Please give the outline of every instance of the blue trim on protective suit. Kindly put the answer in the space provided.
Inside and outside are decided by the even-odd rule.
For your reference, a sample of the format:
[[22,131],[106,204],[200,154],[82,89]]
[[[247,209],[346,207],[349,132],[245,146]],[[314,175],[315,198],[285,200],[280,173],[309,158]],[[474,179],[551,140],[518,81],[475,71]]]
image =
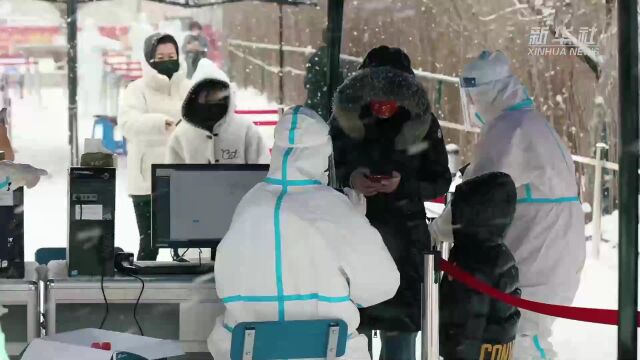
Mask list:
[[0,190],[4,189],[5,188],[9,188],[11,182],[9,177],[6,177],[4,181],[0,183]]
[[579,202],[579,198],[577,197],[561,197],[559,198],[533,198],[529,199],[525,198],[517,200],[517,203],[560,203],[575,202]]
[[504,110],[507,111],[516,111],[526,109],[531,109],[534,107],[534,103],[532,99],[528,97],[527,98],[523,100],[518,103],[511,106]]
[[233,333],[233,327],[232,327],[225,323],[223,323],[223,326],[228,332]]
[[579,197],[575,196],[576,197],[570,197],[548,198],[533,198],[532,193],[531,184],[528,183],[524,185],[525,197],[517,199],[517,203],[557,203],[576,202],[580,202]]
[[[321,181],[317,180],[287,180],[286,183],[287,188],[288,187],[307,186],[319,185],[323,185]],[[285,183],[281,179],[266,177],[263,182],[273,185],[283,186]]]
[[531,199],[532,197],[532,190],[531,185],[532,184],[528,183],[526,184],[525,185],[525,195],[527,199]]
[[546,360],[547,358],[546,353],[544,349],[541,345],[539,339],[539,338],[537,335],[533,337],[533,342],[536,349],[539,353],[542,360]]
[[[280,212],[284,198],[288,191],[288,182],[287,173],[289,157],[293,151],[293,147],[289,147],[285,151],[282,162],[282,190],[276,201],[274,209],[274,221],[275,243],[275,260],[276,282],[278,302],[278,321],[285,321],[285,307],[282,262],[282,238],[281,229]],[[298,115],[301,108],[302,107],[298,106],[293,109],[292,122],[289,131],[289,145],[295,145],[295,131],[298,125]]]
[[[283,295],[281,299],[285,302],[300,301],[309,301],[313,300],[328,303],[342,303],[351,301],[350,296],[327,296],[316,293],[310,294]],[[278,296],[254,296],[235,295],[220,299],[224,304],[238,302],[260,303],[265,302],[276,302],[280,300]]]
[[486,123],[478,112],[474,112],[476,113],[474,114],[477,120],[483,125],[487,124]]

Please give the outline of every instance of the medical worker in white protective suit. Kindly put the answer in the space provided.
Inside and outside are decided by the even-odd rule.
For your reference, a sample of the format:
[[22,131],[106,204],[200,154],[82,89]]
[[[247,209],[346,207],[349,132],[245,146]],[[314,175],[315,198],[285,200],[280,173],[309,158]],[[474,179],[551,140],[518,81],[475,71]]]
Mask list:
[[[461,80],[463,101],[467,101],[468,117],[482,128],[480,138],[475,148],[471,164],[464,174],[463,180],[492,172],[503,172],[512,176],[517,188],[518,198],[515,216],[504,241],[516,260],[520,275],[520,284],[523,298],[551,304],[571,305],[578,288],[581,273],[585,260],[584,216],[578,196],[574,167],[570,153],[552,127],[536,109],[525,88],[511,71],[508,58],[501,52],[484,51],[478,58],[464,68]],[[556,355],[550,341],[552,325],[555,319],[523,311],[518,330],[514,352],[516,360],[545,359],[555,359]],[[447,208],[441,217],[429,226],[432,236],[441,241],[452,241],[450,208]]]
[[216,360],[230,359],[231,331],[239,322],[256,321],[277,321],[342,318],[348,325],[349,337],[346,354],[342,359],[370,359],[366,337],[356,332],[359,322],[358,306],[368,307],[382,302],[393,297],[399,285],[399,272],[379,234],[369,223],[365,216],[364,197],[347,189],[348,197],[327,186],[329,157],[333,149],[328,126],[313,110],[297,107],[286,111],[275,130],[275,140],[269,174],[263,183],[257,185],[245,196],[236,209],[230,229],[218,247],[215,268],[216,290],[227,311],[219,318],[207,343]]
[[106,51],[118,51],[122,49],[122,45],[119,41],[109,38],[100,34],[98,27],[94,20],[89,18],[85,22],[78,35],[78,74],[79,78],[78,83],[78,93],[80,100],[80,110],[82,116],[88,116],[99,115],[105,111],[104,103],[101,102],[104,71],[104,60],[103,56]]
[[[49,175],[45,170],[36,168],[26,164],[19,164],[8,161],[0,161],[0,191],[9,191],[23,186],[27,186],[27,188],[32,188],[38,184],[41,176]],[[5,336],[2,330],[1,324],[2,324],[1,318],[7,311],[0,305],[0,360],[9,360],[8,353],[7,355]]]

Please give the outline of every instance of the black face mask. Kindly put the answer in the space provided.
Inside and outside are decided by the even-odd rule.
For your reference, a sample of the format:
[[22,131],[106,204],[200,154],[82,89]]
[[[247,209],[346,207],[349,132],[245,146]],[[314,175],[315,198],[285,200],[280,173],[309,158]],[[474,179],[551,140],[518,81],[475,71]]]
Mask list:
[[217,103],[213,104],[209,103],[201,104],[203,103],[196,102],[194,106],[192,118],[192,122],[199,126],[208,130],[212,130],[215,125],[226,116],[229,108],[229,104],[227,102],[223,103]]
[[178,59],[172,60],[154,61],[151,65],[158,73],[167,77],[171,79],[174,74],[179,70],[180,65]]

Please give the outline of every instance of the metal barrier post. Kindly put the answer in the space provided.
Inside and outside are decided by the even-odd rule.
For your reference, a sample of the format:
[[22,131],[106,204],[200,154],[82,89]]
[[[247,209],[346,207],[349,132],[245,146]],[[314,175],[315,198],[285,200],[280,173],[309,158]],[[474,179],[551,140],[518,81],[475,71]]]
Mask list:
[[440,277],[439,263],[440,259],[440,253],[436,250],[425,253],[424,258],[424,273],[423,296],[422,327],[422,360],[439,360],[439,292],[438,285]]
[[446,260],[450,257],[449,256],[453,243],[447,242],[439,242],[437,246],[438,246],[438,251],[439,249],[442,258]]
[[[34,77],[35,89],[37,97],[37,102],[39,107],[42,107],[42,94],[41,90],[42,86],[41,81],[41,76],[39,66],[39,62],[38,60],[34,60],[34,66],[35,64],[33,76],[34,74]],[[29,66],[30,68],[30,65],[26,65]]]
[[592,220],[593,224],[592,233],[592,250],[594,259],[598,259],[600,255],[600,248],[602,235],[601,230],[602,204],[601,205],[602,193],[602,170],[605,162],[602,159],[602,150],[609,148],[604,144],[599,142],[596,146],[596,154],[595,177],[594,186]]

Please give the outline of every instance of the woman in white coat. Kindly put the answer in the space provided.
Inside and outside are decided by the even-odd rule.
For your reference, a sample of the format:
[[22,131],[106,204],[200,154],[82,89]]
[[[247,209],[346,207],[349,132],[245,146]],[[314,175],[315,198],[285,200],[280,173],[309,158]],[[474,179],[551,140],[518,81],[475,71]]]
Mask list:
[[208,59],[202,59],[198,64],[197,68],[192,78],[192,85],[184,100],[182,107],[182,118],[171,137],[167,151],[166,163],[210,164],[221,163],[244,164],[268,164],[270,160],[269,150],[257,127],[248,119],[235,115],[236,101],[235,91],[226,74]]
[[[231,331],[240,322],[303,320],[340,318],[346,321],[350,334],[344,359],[358,360],[370,359],[366,336],[357,334],[360,317],[357,305],[367,307],[380,303],[393,297],[399,285],[399,272],[380,235],[364,216],[364,209],[359,208],[344,195],[327,186],[329,161],[332,150],[329,128],[322,118],[310,109],[298,107],[286,111],[275,130],[275,143],[268,177],[245,196],[236,209],[230,229],[218,247],[215,268],[216,291],[226,308],[225,314],[220,317],[208,341],[209,349],[217,360],[230,359]],[[363,197],[353,196],[362,202]]]
[[164,163],[167,142],[181,116],[181,105],[189,86],[189,82],[186,78],[186,66],[179,61],[177,43],[171,35],[156,33],[146,39],[144,49],[146,62],[142,62],[143,77],[129,84],[122,97],[118,118],[118,122],[124,136],[127,140],[128,154],[128,191],[133,200],[140,236],[140,247],[138,253],[138,260],[155,260],[158,252],[151,247],[151,165],[155,163]]
[[[524,87],[511,71],[508,58],[502,53],[484,51],[475,61],[465,66],[461,80],[464,96],[471,110],[467,116],[482,129],[479,141],[475,147],[471,164],[464,173],[463,180],[492,172],[504,172],[511,176],[517,188],[518,197],[515,215],[504,241],[514,256],[519,269],[522,297],[530,300],[559,305],[571,305],[577,291],[585,258],[584,216],[579,199],[574,167],[570,152],[542,114],[534,110],[534,104]],[[523,311],[518,330],[514,351],[516,360],[542,359],[557,359],[551,340],[553,318]],[[432,236],[441,241],[452,241],[451,211],[448,207],[441,217],[429,225]]]

